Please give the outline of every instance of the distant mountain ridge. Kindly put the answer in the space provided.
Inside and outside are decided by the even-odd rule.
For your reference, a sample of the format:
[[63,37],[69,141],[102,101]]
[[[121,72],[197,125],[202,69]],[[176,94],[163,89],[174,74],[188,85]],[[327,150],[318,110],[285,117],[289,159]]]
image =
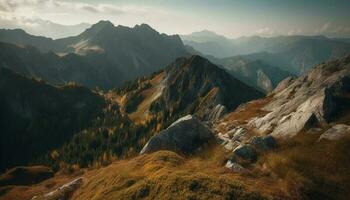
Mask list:
[[20,46],[12,44],[0,42],[0,67],[5,67],[29,77],[41,78],[49,83],[57,85],[61,85],[72,81],[91,88],[99,87],[102,89],[106,89],[118,86],[123,82],[123,73],[103,54],[93,54],[89,56],[83,56],[71,53],[64,56],[59,56],[51,52],[47,53],[43,53],[34,47],[28,46]]
[[[132,28],[121,26],[114,26],[110,21],[100,21],[84,31],[84,32],[76,36],[55,40],[48,38],[30,35],[21,30],[0,30],[0,42],[11,43],[22,46],[34,46],[44,53],[52,51],[58,55],[65,55],[72,53],[81,55],[70,55],[71,61],[75,68],[80,68],[81,75],[69,78],[61,78],[65,81],[75,81],[79,83],[84,83],[80,80],[80,76],[86,77],[87,71],[99,71],[99,74],[105,74],[110,77],[112,76],[119,82],[133,79],[139,76],[149,74],[172,62],[175,58],[189,55],[184,46],[179,36],[175,35],[171,36],[159,33],[146,24],[137,25]],[[112,81],[112,84],[99,83],[94,85],[103,88],[117,87],[120,84],[113,84],[117,81]],[[9,69],[13,66],[5,63]],[[93,80],[92,83],[88,83],[87,86],[93,85]],[[79,57],[78,61],[72,57]],[[67,74],[63,74],[62,77],[67,77]],[[41,72],[44,74],[43,78],[45,78],[45,72]],[[45,80],[52,82],[49,78]],[[41,66],[42,69],[48,66]],[[16,55],[20,57],[26,55]],[[62,57],[67,60],[67,56]]]
[[267,93],[271,92],[278,84],[282,80],[290,76],[294,76],[293,74],[283,70],[277,67],[269,65],[265,62],[258,59],[249,59],[243,56],[234,56],[229,58],[221,59],[215,59],[215,63],[219,64],[225,68],[230,74],[248,85],[258,89]]
[[255,55],[263,53],[263,52],[268,54],[268,59],[262,56],[258,58],[268,64],[279,67],[284,70],[299,75],[309,70],[313,66],[319,63],[342,57],[350,53],[350,45],[347,39],[335,38],[328,38],[324,36],[279,36],[267,38],[258,36],[241,37],[236,39],[231,39],[212,33],[210,38],[206,35],[207,31],[203,31],[202,35],[197,32],[189,35],[181,36],[185,45],[191,46],[196,50],[208,55],[211,55],[219,58],[230,57],[240,55],[251,57],[250,55]]

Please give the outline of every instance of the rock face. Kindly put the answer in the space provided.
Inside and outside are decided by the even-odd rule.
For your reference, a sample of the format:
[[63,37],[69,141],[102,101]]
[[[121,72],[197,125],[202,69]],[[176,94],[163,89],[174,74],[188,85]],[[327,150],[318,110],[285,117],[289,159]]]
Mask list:
[[227,113],[226,107],[220,104],[218,104],[218,105],[214,107],[210,113],[208,115],[208,121],[215,121],[219,119],[224,115]]
[[209,142],[215,138],[213,134],[208,127],[207,127],[197,119],[190,115],[188,115],[179,119],[166,129],[152,137],[144,147],[140,153],[141,154],[149,153],[161,150],[168,150],[187,154],[193,152],[201,146]]
[[178,58],[164,70],[164,88],[161,95],[152,104],[152,112],[165,111],[173,115],[181,113],[195,113],[196,116],[202,120],[215,120],[222,116],[227,111],[231,111],[241,104],[246,102],[263,96],[264,94],[236,79],[224,70],[220,68],[201,56],[196,55],[186,58]]
[[303,129],[307,129],[316,125],[321,125],[329,122],[345,108],[349,108],[350,100],[347,96],[350,90],[350,56],[344,58],[319,65],[308,73],[294,80],[289,78],[282,82],[272,93],[272,100],[262,109],[269,112],[265,116],[254,118],[248,124],[259,132],[263,133],[270,132],[272,136],[285,138],[294,136]]
[[325,139],[328,140],[338,140],[348,135],[350,135],[350,126],[343,124],[339,124],[335,125],[326,131],[320,136],[319,140]]
[[81,178],[77,178],[70,182],[63,185],[55,190],[52,191],[46,194],[41,195],[33,197],[32,200],[66,200],[70,199],[71,196],[75,190],[79,188],[83,181],[83,178],[79,177]]

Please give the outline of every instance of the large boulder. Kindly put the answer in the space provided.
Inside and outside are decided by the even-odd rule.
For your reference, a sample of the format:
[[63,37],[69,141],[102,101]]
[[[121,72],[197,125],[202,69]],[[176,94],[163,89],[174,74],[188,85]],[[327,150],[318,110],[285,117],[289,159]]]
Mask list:
[[214,135],[209,128],[197,119],[190,115],[180,118],[166,129],[157,134],[151,138],[143,148],[140,153],[141,154],[149,153],[161,150],[168,150],[188,154],[193,152],[204,144],[205,144],[215,139]]
[[253,146],[252,146],[248,144],[244,144],[240,145],[233,150],[234,155],[241,159],[251,162],[255,162],[257,159],[257,153]]
[[350,126],[343,124],[336,124],[322,134],[321,135],[319,138],[319,140],[325,139],[328,140],[338,140],[348,135],[350,135]]
[[251,139],[250,144],[254,146],[257,150],[262,151],[266,151],[275,149],[277,146],[276,140],[270,135],[265,135],[267,136],[255,136]]

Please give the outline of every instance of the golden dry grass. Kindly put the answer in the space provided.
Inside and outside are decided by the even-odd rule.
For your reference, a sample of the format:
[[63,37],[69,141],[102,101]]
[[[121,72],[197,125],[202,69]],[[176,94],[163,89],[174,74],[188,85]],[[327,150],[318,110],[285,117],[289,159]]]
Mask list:
[[263,106],[267,105],[272,99],[272,96],[269,96],[262,99],[256,100],[251,101],[238,108],[234,111],[228,114],[223,120],[224,121],[237,121],[237,123],[242,124],[248,123],[247,122],[248,120],[254,117],[265,115],[269,112],[262,110]]
[[152,102],[158,98],[161,93],[163,89],[163,85],[162,87],[161,82],[163,80],[165,73],[166,72],[162,72],[150,80],[151,88],[149,88],[141,92],[142,98],[143,96],[143,101],[139,104],[136,111],[132,113],[129,114],[130,119],[137,123],[142,123],[149,117],[149,113],[148,111]]
[[277,178],[281,180],[281,188],[284,187],[289,193],[294,195],[295,199],[348,199],[350,196],[350,147],[350,137],[348,137],[338,141],[318,141],[319,134],[309,135],[302,133],[288,141],[283,142],[280,149],[275,152],[266,155],[260,158],[258,168],[264,168]]
[[37,184],[29,186],[8,186],[0,187],[0,200],[28,200],[32,199],[32,197],[39,194],[43,194],[47,193],[64,184],[71,181],[75,178],[81,174],[78,173],[73,173],[75,174],[67,175],[65,174],[57,175],[53,178],[49,179]]
[[[279,189],[268,179],[252,177],[249,175],[234,173],[223,167],[222,163],[225,158],[225,154],[214,147],[214,150],[206,151],[192,158],[186,158],[173,152],[165,151],[156,152],[152,154],[139,156],[133,159],[116,162],[106,167],[86,173],[83,186],[74,193],[73,199],[78,200],[78,199],[95,200],[102,199],[106,200],[111,199],[214,199],[240,199],[244,200],[255,199],[263,199],[271,195],[272,190],[275,194],[279,193]],[[265,188],[268,184],[268,189]]]

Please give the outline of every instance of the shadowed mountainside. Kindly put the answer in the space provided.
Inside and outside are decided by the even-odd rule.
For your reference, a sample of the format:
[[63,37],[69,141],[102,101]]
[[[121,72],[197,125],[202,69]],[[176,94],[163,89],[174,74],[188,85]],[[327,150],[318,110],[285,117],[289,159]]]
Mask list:
[[[16,50],[16,54],[10,53],[12,59],[25,61],[21,67],[36,68],[33,71],[27,70],[30,76],[38,76],[52,83],[74,81],[89,87],[97,87],[108,89],[119,86],[121,82],[134,79],[139,76],[146,75],[158,70],[172,62],[175,58],[189,55],[186,50],[181,40],[177,35],[169,36],[165,34],[161,34],[146,24],[137,25],[132,28],[121,26],[114,26],[110,21],[100,21],[76,36],[54,40],[48,38],[30,35],[21,30],[0,30],[0,41],[8,43],[12,43],[20,46],[27,50]],[[9,58],[4,60],[2,65],[17,71],[19,66]],[[43,54],[36,52],[36,59],[28,59],[27,51],[37,51],[30,47],[23,47],[28,45],[33,46],[39,49]],[[0,51],[5,52],[8,50],[8,45],[1,45]],[[52,53],[46,53],[51,51],[61,56],[66,55],[60,58]]]
[[21,165],[33,160],[33,158],[52,148],[60,146],[67,140],[72,137],[73,133],[87,127],[93,119],[100,115],[101,110],[105,103],[102,97],[85,88],[73,85],[69,85],[61,87],[54,87],[35,80],[28,79],[5,68],[0,68],[0,106],[1,148],[1,159],[0,170],[16,165]]

